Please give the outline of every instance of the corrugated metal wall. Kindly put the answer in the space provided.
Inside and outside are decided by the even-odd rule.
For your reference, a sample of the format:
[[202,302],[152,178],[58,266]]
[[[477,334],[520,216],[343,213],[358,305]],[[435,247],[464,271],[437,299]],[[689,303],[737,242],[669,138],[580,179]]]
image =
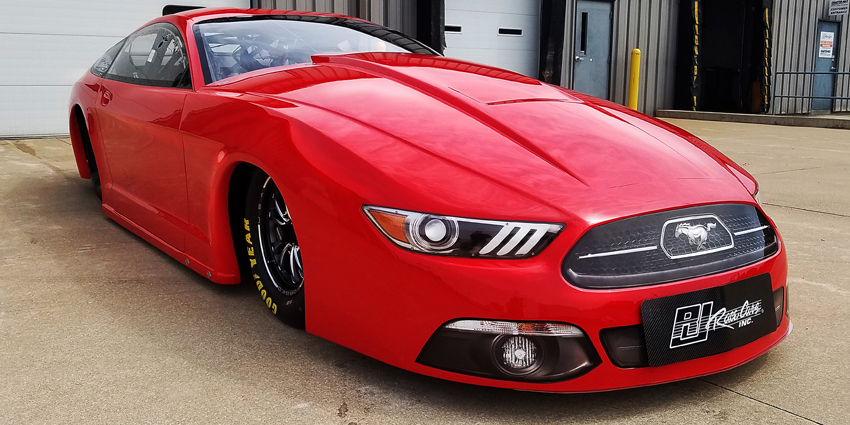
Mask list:
[[[840,21],[840,32],[837,38],[839,60],[837,72],[850,72],[850,38],[848,34],[848,16],[828,16],[829,0],[774,0],[773,57],[773,71],[813,71],[817,54],[818,37],[817,30],[818,20]],[[781,76],[777,81],[775,89],[777,95],[785,95],[808,96],[812,94],[812,76]],[[776,113],[789,114],[807,113],[811,111],[811,99],[781,99],[774,105]],[[850,97],[850,77],[846,76],[836,78],[835,96]],[[835,101],[834,107],[835,111],[850,111],[850,101]]]
[[[676,49],[678,2],[674,0],[617,0],[613,2],[611,61],[609,92],[609,99],[620,104],[627,104],[631,49],[637,48],[641,50],[641,72],[638,107],[639,111],[652,115],[659,109],[671,109],[673,105]],[[576,0],[567,0],[567,14],[565,34],[565,49],[563,69],[562,85],[571,88],[573,80],[572,71],[575,44]]]
[[337,13],[352,16],[352,10],[356,10],[358,1],[354,0],[259,0],[259,8],[268,9],[290,10],[311,11],[326,13]]
[[669,109],[673,107],[675,76],[678,2],[671,0],[620,0],[614,2],[614,21],[612,43],[612,59],[611,100],[621,104],[627,104],[630,60],[631,50],[636,47],[642,51],[641,76],[638,106],[639,111],[652,115],[659,109]]
[[408,35],[416,36],[416,2],[411,0],[282,0],[258,0],[259,8],[270,9],[309,11],[328,13],[334,13],[357,17],[398,30]]

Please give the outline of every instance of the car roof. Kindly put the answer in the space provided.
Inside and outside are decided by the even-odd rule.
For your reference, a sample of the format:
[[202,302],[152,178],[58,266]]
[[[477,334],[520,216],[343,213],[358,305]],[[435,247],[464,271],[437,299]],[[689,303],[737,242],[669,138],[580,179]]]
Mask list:
[[323,16],[345,18],[360,20],[360,19],[338,14],[284,10],[254,9],[244,9],[228,7],[221,7],[219,8],[208,8],[194,9],[176,13],[172,16],[179,16],[196,22],[219,18],[241,16],[286,15]]

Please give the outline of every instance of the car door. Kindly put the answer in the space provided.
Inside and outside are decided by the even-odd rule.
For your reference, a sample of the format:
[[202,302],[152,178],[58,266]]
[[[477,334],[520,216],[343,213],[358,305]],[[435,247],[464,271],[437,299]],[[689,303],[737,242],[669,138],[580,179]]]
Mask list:
[[184,100],[191,89],[185,45],[177,28],[168,23],[156,23],[142,29],[130,36],[104,76],[97,111],[101,130],[103,149],[109,165],[110,183],[104,189],[104,204],[178,250],[183,250],[188,218],[187,194],[183,142],[179,128],[183,113]]

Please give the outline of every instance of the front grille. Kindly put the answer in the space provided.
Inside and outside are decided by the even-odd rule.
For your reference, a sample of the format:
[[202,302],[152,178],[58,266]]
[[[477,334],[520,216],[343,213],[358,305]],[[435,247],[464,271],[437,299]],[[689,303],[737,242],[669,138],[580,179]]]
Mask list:
[[754,206],[742,204],[718,204],[674,210],[634,217],[605,224],[590,229],[569,252],[563,263],[562,272],[567,281],[576,286],[592,289],[608,289],[651,285],[701,276],[729,270],[759,261],[776,253],[778,249],[778,238],[766,217]]

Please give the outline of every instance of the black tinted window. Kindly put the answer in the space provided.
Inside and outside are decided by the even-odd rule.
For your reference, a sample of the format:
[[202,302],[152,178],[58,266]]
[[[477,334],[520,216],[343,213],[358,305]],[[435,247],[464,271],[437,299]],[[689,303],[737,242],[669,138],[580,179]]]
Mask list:
[[188,64],[184,43],[177,30],[173,25],[165,23],[157,23],[149,26],[131,35],[123,45],[106,74],[106,78],[132,83],[165,87],[190,87]]

